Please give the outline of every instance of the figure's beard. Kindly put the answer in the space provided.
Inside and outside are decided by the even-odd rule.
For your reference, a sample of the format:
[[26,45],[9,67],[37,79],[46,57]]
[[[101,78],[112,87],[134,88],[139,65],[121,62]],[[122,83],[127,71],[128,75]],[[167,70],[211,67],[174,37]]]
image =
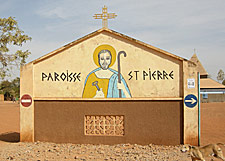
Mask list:
[[108,69],[110,64],[106,64],[102,63],[104,64],[100,65],[103,70],[107,70]]
[[108,65],[104,65],[100,67],[104,70],[107,70],[109,66]]

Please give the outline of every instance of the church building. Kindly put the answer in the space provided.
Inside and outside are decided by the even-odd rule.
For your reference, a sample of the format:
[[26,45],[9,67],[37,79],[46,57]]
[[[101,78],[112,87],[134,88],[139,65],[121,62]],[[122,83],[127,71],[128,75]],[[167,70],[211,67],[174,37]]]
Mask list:
[[[20,117],[20,137],[21,141],[40,141],[62,143],[97,144],[115,144],[126,143],[147,145],[151,143],[156,144],[172,145],[187,144],[198,145],[200,133],[199,128],[199,113],[198,78],[196,65],[192,62],[183,58],[110,29],[105,26],[104,27],[53,51],[21,67],[21,94]],[[107,10],[103,8],[103,15]],[[102,17],[97,14],[96,18]]]
[[191,57],[190,61],[194,62],[197,66],[197,69],[200,74],[200,98],[202,103],[217,102],[225,102],[225,86],[216,81],[209,77],[209,75],[206,71],[205,69],[199,60],[196,54],[195,54]]

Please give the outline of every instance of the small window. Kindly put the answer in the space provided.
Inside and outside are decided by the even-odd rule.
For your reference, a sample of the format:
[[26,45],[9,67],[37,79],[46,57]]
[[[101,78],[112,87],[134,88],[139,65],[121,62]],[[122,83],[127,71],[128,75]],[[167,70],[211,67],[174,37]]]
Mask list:
[[203,99],[208,99],[208,94],[206,93],[203,94]]

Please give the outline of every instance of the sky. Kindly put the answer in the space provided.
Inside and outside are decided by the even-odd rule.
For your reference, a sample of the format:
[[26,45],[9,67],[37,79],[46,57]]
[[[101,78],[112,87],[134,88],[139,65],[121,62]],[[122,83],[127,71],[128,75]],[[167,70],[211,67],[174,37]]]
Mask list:
[[216,80],[217,73],[221,69],[225,72],[225,0],[152,0],[0,0],[0,18],[6,18],[12,15],[18,22],[19,26],[25,33],[32,37],[32,41],[27,43],[23,47],[24,50],[28,49],[32,53],[26,61],[30,62],[88,34],[102,28],[102,21],[93,19],[93,15],[97,13],[101,13],[104,5],[108,6],[108,12],[117,14],[116,18],[108,21],[109,28],[113,30],[154,46],[184,58],[190,59],[196,49],[197,56],[211,77]]

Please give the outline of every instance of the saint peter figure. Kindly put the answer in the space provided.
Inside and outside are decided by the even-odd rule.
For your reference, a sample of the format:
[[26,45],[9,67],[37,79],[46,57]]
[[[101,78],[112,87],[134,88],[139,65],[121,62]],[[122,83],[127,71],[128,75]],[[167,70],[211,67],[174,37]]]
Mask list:
[[96,49],[93,56],[95,64],[99,67],[88,74],[85,80],[84,88],[82,97],[85,98],[119,98],[119,88],[121,91],[121,97],[124,98],[130,98],[131,94],[129,89],[124,79],[121,74],[121,83],[118,83],[118,72],[110,68],[109,67],[113,65],[115,62],[116,58],[116,54],[115,50],[112,46],[108,45],[102,45],[97,48]]

